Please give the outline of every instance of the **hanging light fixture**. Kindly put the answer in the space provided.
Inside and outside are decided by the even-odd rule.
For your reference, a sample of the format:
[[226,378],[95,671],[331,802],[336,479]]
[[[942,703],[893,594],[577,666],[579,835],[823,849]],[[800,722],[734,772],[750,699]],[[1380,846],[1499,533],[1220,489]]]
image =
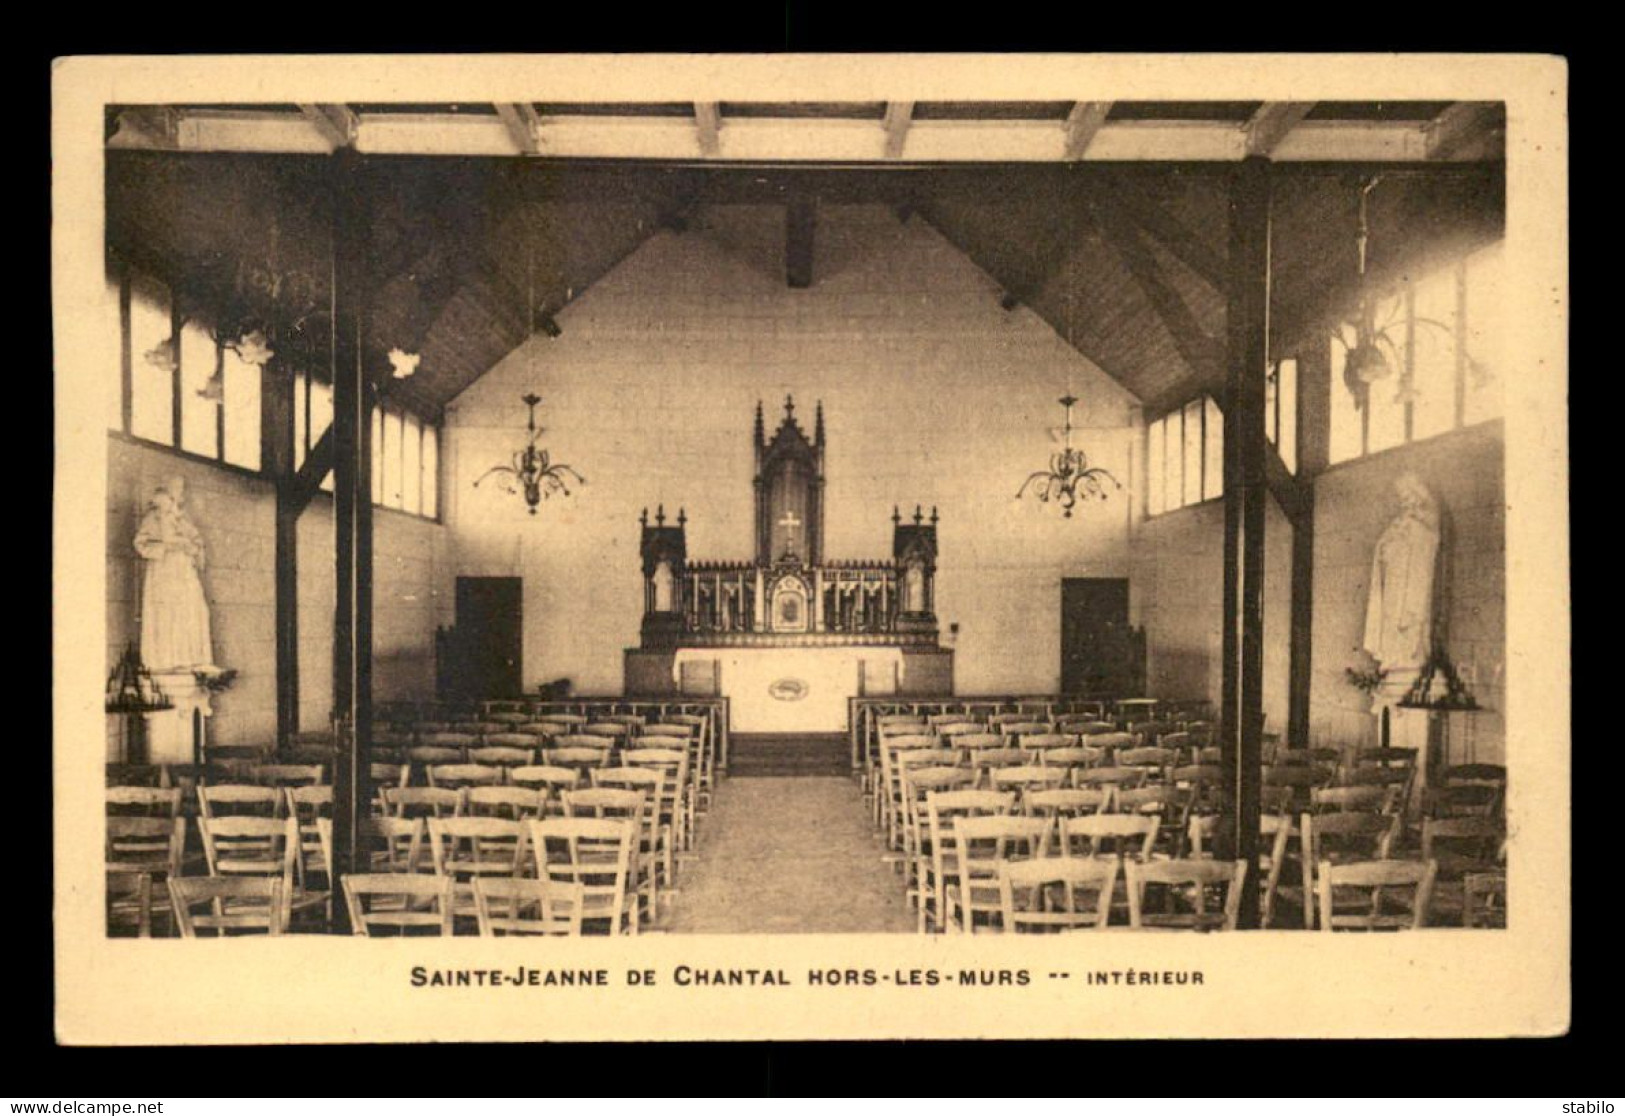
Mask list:
[[542,431],[535,423],[535,408],[542,401],[535,393],[527,393],[521,400],[529,406],[528,439],[525,448],[514,454],[512,464],[495,466],[475,481],[475,488],[492,476],[497,476],[499,485],[510,494],[523,494],[531,515],[535,515],[540,501],[556,492],[571,495],[566,478],[573,478],[579,485],[585,485],[587,480],[565,463],[552,463],[548,451],[537,447],[537,439]]
[[[514,454],[511,465],[498,465],[489,470],[475,482],[475,487],[494,475],[499,478],[498,483],[510,494],[523,493],[530,514],[535,516],[539,502],[557,492],[567,496],[571,494],[567,482],[571,477],[582,486],[588,482],[568,464],[552,463],[549,452],[536,446],[542,430],[535,423],[535,409],[542,399],[532,391],[521,398],[529,409],[526,446]],[[533,339],[537,322],[531,245],[528,236],[526,246],[528,311],[527,322],[531,333],[526,343]]]
[[1079,496],[1104,500],[1108,494],[1104,482],[1109,482],[1117,491],[1123,489],[1121,484],[1106,468],[1090,467],[1086,453],[1072,445],[1072,410],[1078,400],[1069,394],[1058,401],[1065,409],[1065,425],[1058,430],[1064,447],[1051,456],[1049,469],[1032,472],[1015,495],[1018,500],[1031,489],[1035,490],[1040,501],[1046,503],[1055,500],[1064,510],[1064,517],[1070,518]]
[[[1395,328],[1403,330],[1407,319],[1416,326],[1433,328],[1448,336],[1453,336],[1453,330],[1443,322],[1415,315],[1413,310],[1379,326],[1379,309],[1386,293],[1368,280],[1370,230],[1368,204],[1370,194],[1381,181],[1381,176],[1373,176],[1360,185],[1356,244],[1358,257],[1359,301],[1353,320],[1335,330],[1333,335],[1345,349],[1343,378],[1357,409],[1363,409],[1369,400],[1370,386],[1398,374],[1398,385],[1393,402],[1403,405],[1413,404],[1420,399],[1409,359],[1391,333]],[[1347,335],[1348,325],[1354,330],[1352,344]],[[1477,364],[1469,358],[1469,366]]]

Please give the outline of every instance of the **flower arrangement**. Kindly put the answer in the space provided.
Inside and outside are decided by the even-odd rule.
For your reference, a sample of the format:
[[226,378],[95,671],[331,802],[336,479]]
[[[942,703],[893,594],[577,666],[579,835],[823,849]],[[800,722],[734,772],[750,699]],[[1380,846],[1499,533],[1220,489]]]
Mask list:
[[1382,668],[1378,660],[1367,650],[1358,649],[1353,665],[1345,668],[1345,676],[1350,684],[1369,697],[1380,687],[1388,672]]

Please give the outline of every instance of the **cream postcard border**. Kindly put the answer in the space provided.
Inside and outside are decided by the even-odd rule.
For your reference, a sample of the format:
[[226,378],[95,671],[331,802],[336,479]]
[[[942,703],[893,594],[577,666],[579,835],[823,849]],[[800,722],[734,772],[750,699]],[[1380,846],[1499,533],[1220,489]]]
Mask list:
[[[1563,59],[1504,55],[1331,55],[565,56],[369,56],[78,58],[58,61],[53,80],[53,305],[55,336],[54,745],[57,1036],[66,1044],[254,1043],[299,1041],[1370,1036],[1525,1036],[1563,1033],[1570,1015],[1570,623],[1567,436],[1568,76]],[[101,370],[118,355],[98,314],[103,253],[103,106],[108,103],[394,101],[865,99],[1504,100],[1507,104],[1507,255],[1509,288],[1531,316],[1512,331],[1505,408],[1508,591],[1507,762],[1510,769],[1510,928],[1503,932],[1430,931],[1374,936],[1271,932],[1218,935],[1101,934],[1043,939],[897,935],[740,935],[530,942],[469,939],[423,942],[300,937],[216,943],[106,939],[103,920],[102,848],[107,444]],[[412,968],[604,968],[609,988],[412,988]],[[886,972],[1028,969],[1027,987],[809,986],[807,972],[871,968]],[[679,967],[782,969],[789,987],[683,987],[674,982]],[[1081,971],[1202,972],[1202,984],[1084,984]],[[655,972],[653,986],[629,984],[630,970]]]

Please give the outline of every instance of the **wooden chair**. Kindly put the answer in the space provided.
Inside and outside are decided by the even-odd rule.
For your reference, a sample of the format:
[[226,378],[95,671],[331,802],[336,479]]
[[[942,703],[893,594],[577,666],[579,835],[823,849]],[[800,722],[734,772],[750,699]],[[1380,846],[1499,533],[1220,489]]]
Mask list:
[[918,930],[923,933],[933,921],[939,930],[946,930],[949,924],[948,892],[960,879],[960,853],[955,838],[957,824],[969,819],[1010,813],[1016,800],[1012,792],[973,790],[930,790],[925,793],[926,826],[917,849],[911,897],[915,900],[918,916]]
[[480,935],[490,937],[519,936],[580,936],[582,932],[583,888],[578,884],[564,884],[546,880],[491,876],[476,876],[473,881],[473,891]]
[[1022,795],[1020,806],[1022,813],[1029,816],[1047,818],[1088,816],[1104,813],[1110,808],[1114,793],[1111,788],[1080,789],[1065,786],[1034,789]]
[[1047,933],[1103,928],[1108,924],[1112,897],[1119,873],[1118,859],[1046,857],[1033,859],[1009,861],[1001,865],[998,876],[1002,926],[1007,933]]
[[[298,823],[294,818],[271,818],[251,816],[200,817],[199,826],[210,876],[258,876],[279,878],[282,883],[280,916],[282,928],[288,927],[295,906],[306,907],[302,896],[295,896],[296,861],[300,843]],[[326,895],[315,897],[325,905]]]
[[273,763],[259,765],[252,770],[252,778],[256,784],[280,789],[295,786],[317,786],[325,782],[325,768],[320,764]]
[[272,787],[238,784],[201,784],[197,788],[201,818],[239,816],[253,816],[271,818],[280,816],[283,799],[279,790]]
[[287,927],[282,913],[287,905],[283,894],[284,880],[274,876],[177,877],[166,880],[170,904],[181,937],[217,936],[222,937],[250,934],[281,935]]
[[974,773],[967,769],[953,766],[921,763],[904,768],[902,775],[902,846],[904,870],[912,896],[924,903],[926,896],[919,886],[921,860],[929,857],[929,821],[926,806],[926,796],[933,792],[974,789]]
[[402,818],[452,817],[461,815],[465,805],[465,798],[461,791],[442,787],[386,787],[381,790],[387,816]]
[[312,877],[320,877],[329,882],[328,864],[330,860],[330,829],[325,835],[320,822],[331,819],[333,800],[333,787],[320,785],[290,785],[282,788],[285,799],[285,816],[294,819],[299,827],[299,843],[296,861],[296,882],[307,891],[315,890]]
[[1159,746],[1147,745],[1120,749],[1115,752],[1113,762],[1119,767],[1140,767],[1148,769],[1151,778],[1161,779],[1168,770],[1177,764],[1180,757],[1178,750]]
[[1433,910],[1440,920],[1450,915],[1466,926],[1468,917],[1465,881],[1467,876],[1501,873],[1504,880],[1504,869],[1499,859],[1506,837],[1504,825],[1499,817],[1465,816],[1423,819],[1421,836],[1421,858],[1437,865],[1433,896]]
[[480,786],[467,788],[465,792],[465,815],[475,817],[493,817],[517,821],[543,817],[546,809],[546,792],[519,786]]
[[[1248,868],[1247,861],[1173,859],[1147,862],[1125,861],[1124,868],[1129,909],[1129,924],[1132,928],[1207,931],[1236,929],[1243,884]],[[1163,911],[1147,911],[1146,891],[1149,885],[1168,889],[1167,904]],[[1223,887],[1224,897],[1220,909],[1212,909],[1209,891]]]
[[503,783],[503,769],[499,767],[490,767],[472,763],[432,765],[426,769],[430,787],[458,790],[479,786],[495,786]]
[[1469,817],[1494,818],[1501,812],[1504,794],[1499,787],[1480,785],[1444,785],[1424,788],[1422,796],[1422,812],[1425,817],[1440,818]]
[[1173,767],[1168,773],[1168,782],[1188,792],[1190,796],[1190,812],[1198,814],[1219,813],[1222,807],[1223,789],[1223,769],[1217,764],[1192,764]]
[[1155,847],[1161,820],[1154,814],[1096,814],[1092,815],[1060,816],[1057,820],[1062,852],[1065,857],[1100,857],[1105,856],[1149,860]]
[[563,745],[561,741],[571,739],[570,737],[560,738],[560,746],[543,750],[540,757],[543,765],[572,768],[584,772],[594,767],[608,767],[612,751],[609,747]]
[[1317,815],[1345,811],[1386,814],[1396,814],[1399,805],[1401,789],[1398,785],[1369,784],[1365,785],[1348,785],[1310,788],[1310,812]]
[[656,808],[653,800],[641,790],[623,790],[603,786],[563,792],[561,798],[568,818],[626,821],[632,825],[635,835],[625,887],[630,908],[637,922],[653,922],[658,913],[658,901],[661,896],[660,864],[655,854],[658,844],[651,845],[647,855],[644,850],[654,829],[651,819]]
[[110,762],[105,765],[105,782],[107,787],[130,787],[163,788],[168,786],[166,767],[160,764],[133,764]]
[[138,937],[151,937],[155,910],[153,899],[154,886],[181,874],[185,837],[185,820],[179,817],[137,817],[115,816],[106,819],[105,859],[109,933],[133,914]]
[[1313,897],[1320,894],[1314,876],[1317,866],[1327,863],[1361,862],[1388,859],[1399,830],[1399,817],[1392,815],[1346,812],[1315,815],[1306,812],[1299,816],[1299,852],[1307,928],[1313,929],[1313,920],[1317,907]]
[[[1426,925],[1431,893],[1438,866],[1431,861],[1385,860],[1342,862],[1323,861],[1317,869],[1319,926],[1322,931],[1351,930],[1391,930],[1420,928]],[[1400,910],[1385,909],[1385,901],[1392,901],[1395,892],[1410,892],[1409,898],[1398,903]],[[1343,906],[1338,901],[1338,891],[1355,893],[1355,901]]]
[[1489,871],[1467,873],[1463,878],[1463,926],[1472,929],[1482,928],[1505,929],[1507,925],[1506,873],[1504,867]]
[[663,814],[658,803],[671,797],[665,790],[669,775],[657,767],[619,767],[591,769],[591,787],[642,794],[645,800],[640,813],[640,861],[645,859],[657,869],[656,887],[668,893],[674,888],[676,839],[669,811]]
[[[1289,813],[1263,813],[1260,820],[1259,871],[1264,880],[1261,898],[1261,928],[1269,929],[1274,925],[1276,900],[1281,872],[1285,863],[1288,843],[1298,832],[1296,824]],[[1192,858],[1200,860],[1212,856],[1210,851],[1221,834],[1230,824],[1229,818],[1218,815],[1192,816],[1188,826],[1188,847]],[[1305,916],[1304,925],[1310,924]]]
[[524,735],[505,734],[487,737],[487,746],[470,750],[469,763],[507,769],[534,764],[535,756],[534,741]]
[[1008,767],[995,767],[988,770],[992,790],[1013,792],[1024,799],[1027,794],[1034,791],[1057,789],[1066,785],[1070,775],[1069,770],[1065,768],[1027,764]]
[[1039,762],[1045,766],[1064,768],[1086,768],[1102,764],[1106,756],[1105,750],[1086,746],[1068,746],[1060,748],[1046,749],[1038,753]]
[[472,878],[485,875],[514,876],[520,875],[526,860],[526,831],[523,823],[500,817],[428,818],[427,827],[432,864],[435,874],[449,878],[453,884],[453,917],[475,917]]
[[445,875],[394,873],[349,874],[342,878],[342,887],[353,935],[366,937],[452,936],[454,927],[453,879]]
[[164,788],[153,786],[121,786],[108,786],[104,794],[108,816],[131,816],[165,818],[180,817],[181,789],[177,787]]
[[1006,929],[1002,921],[1003,906],[999,878],[1002,868],[1013,861],[1038,858],[1047,854],[1055,824],[1053,818],[997,814],[959,817],[946,841],[951,842],[956,872],[948,882],[942,901],[945,928],[956,928],[963,933]]
[[560,796],[563,791],[577,789],[582,783],[582,773],[580,769],[566,766],[542,765],[532,765],[510,769],[508,778],[511,784],[518,787],[535,790],[545,795],[543,816],[563,816],[564,810]]
[[636,822],[628,819],[568,817],[526,822],[538,878],[579,896],[579,915],[584,934],[587,925],[604,925],[609,935],[637,934],[640,920],[634,905],[629,902],[629,884],[639,834]]
[[1099,789],[1108,787],[1121,790],[1136,788],[1144,784],[1149,774],[1149,769],[1141,767],[1126,767],[1113,766],[1107,767],[1072,768],[1073,785],[1080,789]]
[[[691,848],[696,804],[689,762],[689,754],[686,748],[664,748],[651,746],[647,738],[639,738],[636,746],[624,751],[622,759],[626,765],[660,771],[664,777],[653,805],[659,826],[667,828],[672,837],[667,843],[668,851]],[[667,866],[668,877],[674,870],[674,863],[668,854]]]
[[372,873],[389,872],[411,873],[419,870],[425,828],[423,818],[387,817],[367,817],[359,822],[362,851]]
[[1185,854],[1184,844],[1191,810],[1192,792],[1171,784],[1158,783],[1134,788],[1120,788],[1115,791],[1112,809],[1119,814],[1156,816],[1159,821],[1159,840],[1166,846],[1162,851],[1171,858],[1179,858]]

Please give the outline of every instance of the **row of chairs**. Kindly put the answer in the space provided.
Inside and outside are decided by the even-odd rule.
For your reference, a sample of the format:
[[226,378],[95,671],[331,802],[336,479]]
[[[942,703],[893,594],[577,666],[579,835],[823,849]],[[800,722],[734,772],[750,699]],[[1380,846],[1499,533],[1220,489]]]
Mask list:
[[[361,935],[451,934],[461,920],[474,922],[481,934],[580,934],[595,926],[608,933],[635,933],[655,901],[652,873],[640,868],[637,818],[575,817],[518,822],[468,818],[399,823],[395,818],[374,821],[385,846],[376,863],[385,870],[347,875],[340,886],[354,933]],[[187,876],[174,869],[162,873],[180,935],[287,934],[299,907],[327,894],[304,889],[295,871],[298,828],[294,820],[230,819],[204,823],[205,842],[212,850],[235,840],[241,847],[211,859],[209,876]],[[426,832],[434,871],[414,871],[417,849]]]

